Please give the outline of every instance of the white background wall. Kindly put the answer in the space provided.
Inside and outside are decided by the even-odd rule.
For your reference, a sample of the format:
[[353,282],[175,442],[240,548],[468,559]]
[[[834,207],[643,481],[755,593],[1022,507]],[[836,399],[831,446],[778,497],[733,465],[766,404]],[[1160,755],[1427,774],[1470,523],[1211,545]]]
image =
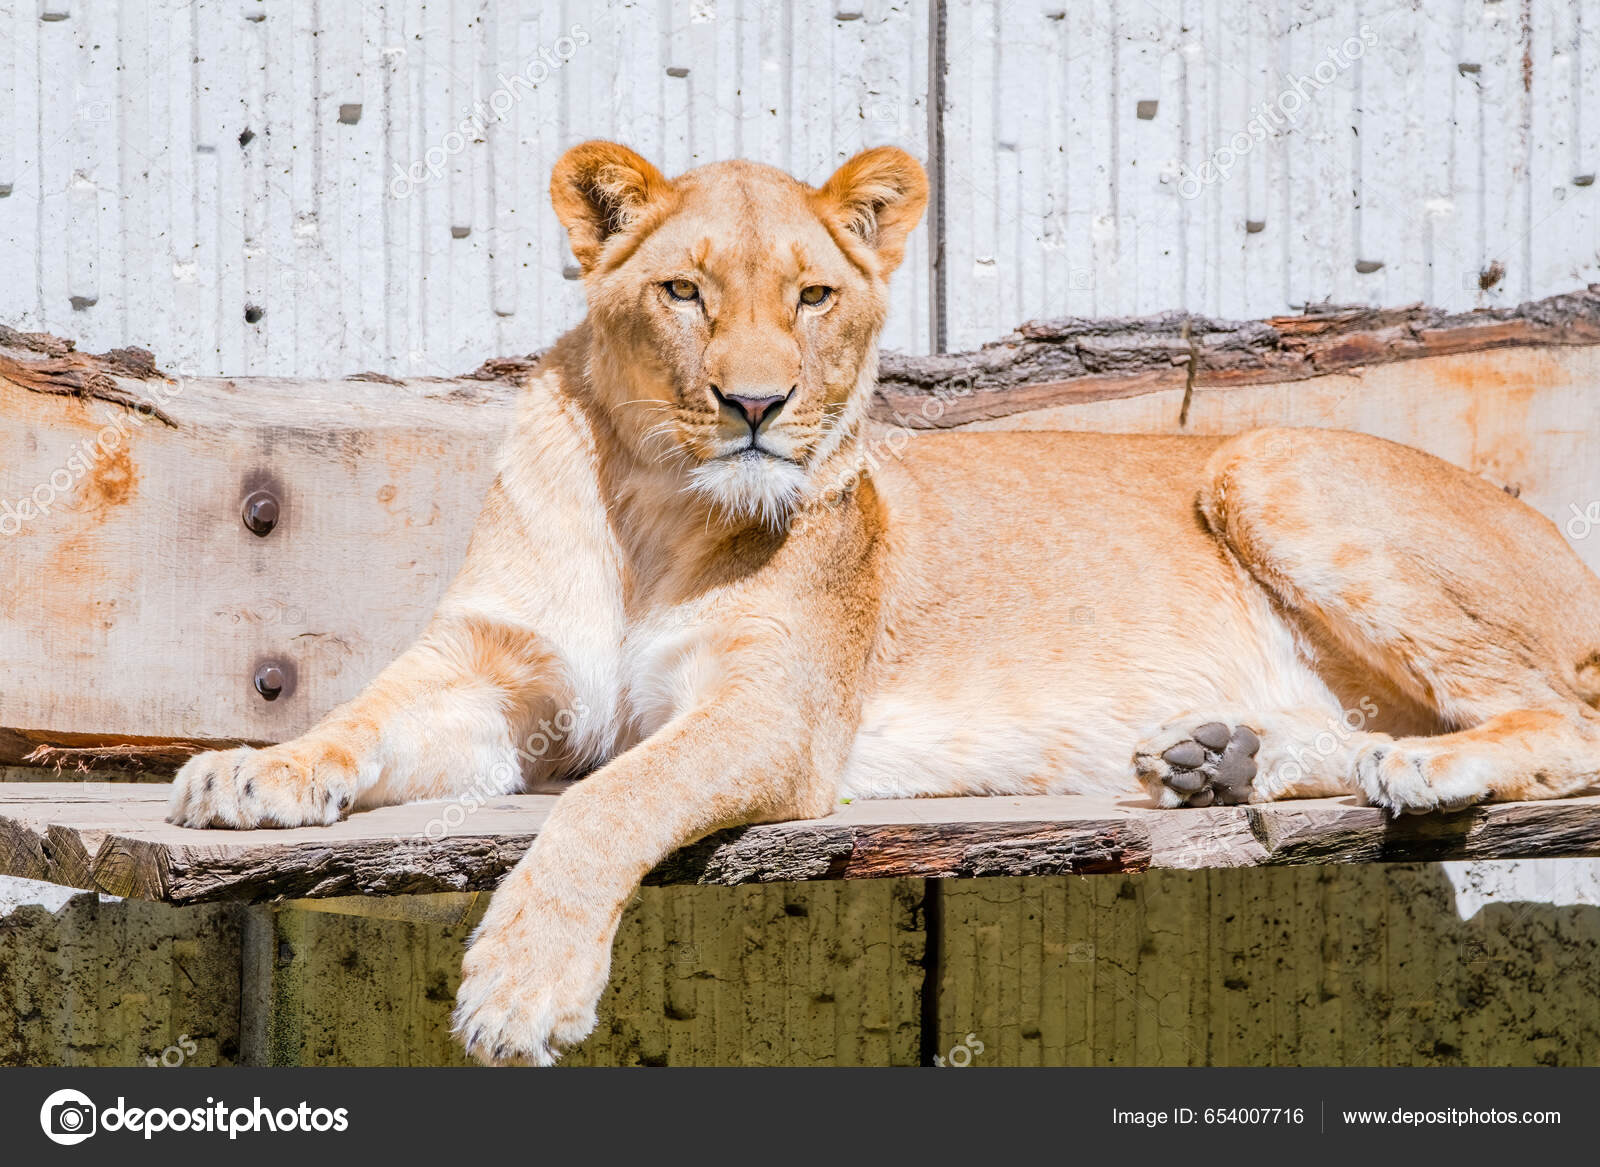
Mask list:
[[[0,0],[0,201],[0,320],[74,337],[88,349],[142,342],[170,367],[225,374],[457,373],[490,356],[540,348],[581,314],[581,295],[545,193],[550,165],[565,146],[594,135],[624,139],[671,171],[734,154],[764,159],[814,182],[860,147],[896,141],[926,159],[943,193],[943,273],[936,268],[938,223],[923,231],[899,279],[889,348],[973,347],[1032,317],[1190,311],[1233,317],[1263,317],[1320,301],[1457,306],[1519,302],[1600,279],[1600,165],[1600,0],[787,0],[612,0],[595,4],[468,0]],[[408,191],[394,176],[452,143],[451,132],[540,56],[562,62],[447,158],[439,175]],[[1183,178],[1242,134],[1245,147],[1223,180],[1201,186]],[[1296,107],[1269,139],[1253,142],[1248,127],[1262,106]],[[1316,67],[1365,28],[1371,45],[1318,81]]]
[[[671,172],[729,155],[761,158],[816,183],[858,148],[894,141],[927,160],[942,201],[899,274],[887,346],[915,351],[976,346],[1033,317],[1190,311],[1233,317],[1262,317],[1322,301],[1469,307],[1543,297],[1600,277],[1600,0],[832,0],[612,0],[596,4],[454,0],[0,0],[0,322],[74,337],[87,350],[142,343],[169,369],[208,375],[459,374],[489,356],[538,349],[582,314],[581,294],[545,193],[550,165],[564,147],[596,135],[627,141]],[[1595,863],[1447,865],[1472,912],[1485,897],[1600,903]],[[561,64],[453,152],[450,133],[541,55]],[[1184,178],[1244,133],[1226,179],[1186,186]],[[1282,131],[1255,142],[1249,122],[1264,105],[1298,104]],[[1321,83],[1316,66],[1364,28],[1370,45]],[[449,152],[441,174],[411,189],[394,176],[429,157]]]
[[[462,373],[489,356],[538,349],[582,316],[582,295],[546,192],[551,166],[564,148],[590,137],[623,139],[671,173],[703,161],[745,154],[820,183],[837,163],[863,147],[893,140],[926,157],[929,10],[874,2],[865,16],[843,21],[823,3],[527,3],[520,0],[98,0],[0,0],[0,190],[0,319],[75,337],[86,348],[141,342],[170,367],[217,374]],[[922,234],[900,279],[890,344],[924,351],[929,344],[928,235]],[[415,188],[394,179],[430,154],[445,165]],[[542,80],[491,107],[501,77],[530,73]]]
[[[1419,301],[1451,308],[1520,302],[1596,280],[1600,195],[1600,4],[1593,0],[1160,0],[961,2],[949,4],[946,53],[943,172],[948,193],[948,315],[951,347],[969,347],[1032,316],[1142,314],[1173,308],[1237,318],[1263,317],[1324,301],[1397,305]],[[1181,178],[1234,140],[1267,104],[1293,114],[1279,135],[1246,146],[1225,179],[1197,190]],[[1366,29],[1368,42],[1346,67],[1318,64]],[[1489,290],[1479,288],[1497,264],[1504,272]]]

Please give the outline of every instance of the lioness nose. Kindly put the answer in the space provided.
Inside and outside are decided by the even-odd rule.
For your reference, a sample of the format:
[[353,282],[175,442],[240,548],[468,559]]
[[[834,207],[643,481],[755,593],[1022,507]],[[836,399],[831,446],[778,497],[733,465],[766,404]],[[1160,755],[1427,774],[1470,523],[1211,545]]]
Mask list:
[[712,386],[712,391],[720,403],[733,409],[745,419],[753,432],[757,431],[764,420],[770,415],[775,415],[787,402],[793,394],[793,388],[787,395],[761,397],[757,398],[730,394],[724,395],[717,386]]

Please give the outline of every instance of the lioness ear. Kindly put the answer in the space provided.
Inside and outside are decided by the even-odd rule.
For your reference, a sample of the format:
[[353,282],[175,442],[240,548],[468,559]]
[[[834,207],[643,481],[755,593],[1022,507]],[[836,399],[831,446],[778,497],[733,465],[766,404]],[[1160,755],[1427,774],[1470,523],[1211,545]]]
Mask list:
[[647,208],[670,193],[673,185],[650,163],[626,146],[606,141],[591,141],[572,147],[558,160],[552,173],[550,192],[555,212],[568,233],[571,248],[585,275],[591,270],[608,238],[626,232],[638,222]]
[[871,247],[879,257],[885,279],[900,264],[907,237],[922,217],[928,198],[928,182],[922,166],[910,155],[897,147],[881,146],[861,152],[844,163],[817,192],[821,213]]

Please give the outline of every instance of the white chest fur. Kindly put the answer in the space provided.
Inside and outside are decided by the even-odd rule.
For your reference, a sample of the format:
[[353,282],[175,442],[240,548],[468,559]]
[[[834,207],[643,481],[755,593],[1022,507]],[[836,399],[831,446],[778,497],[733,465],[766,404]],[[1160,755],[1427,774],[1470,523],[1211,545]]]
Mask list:
[[620,696],[626,727],[635,742],[656,733],[677,714],[698,704],[714,689],[722,672],[712,646],[713,632],[695,613],[681,607],[656,614],[627,628],[621,654]]

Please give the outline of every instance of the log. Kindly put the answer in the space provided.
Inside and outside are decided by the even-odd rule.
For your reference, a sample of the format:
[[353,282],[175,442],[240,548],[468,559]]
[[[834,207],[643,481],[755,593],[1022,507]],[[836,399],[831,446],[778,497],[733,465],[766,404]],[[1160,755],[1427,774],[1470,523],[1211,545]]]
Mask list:
[[[1600,795],[1565,800],[1485,805],[1455,814],[1390,819],[1381,811],[1343,798],[1174,812],[1098,797],[996,797],[852,802],[822,820],[759,825],[721,832],[676,853],[649,875],[646,883],[720,885],[837,879],[1093,874],[1182,869],[1468,859],[1600,856]],[[88,787],[80,783],[0,783],[0,873],[122,896],[178,904],[479,891],[491,889],[532,843],[558,794],[528,794],[490,799],[475,807],[439,802],[375,809],[328,827],[243,832],[191,830],[164,822],[167,784]]]
[[1037,409],[1139,396],[1171,389],[1184,390],[1183,419],[1194,390],[1288,383],[1406,361],[1515,347],[1600,344],[1600,284],[1584,290],[1510,308],[1451,313],[1416,305],[1400,309],[1324,308],[1304,314],[1243,323],[1174,312],[1147,318],[1068,318],[1026,323],[1014,333],[975,352],[918,357],[895,354],[884,359],[875,416],[917,428],[949,428]]

